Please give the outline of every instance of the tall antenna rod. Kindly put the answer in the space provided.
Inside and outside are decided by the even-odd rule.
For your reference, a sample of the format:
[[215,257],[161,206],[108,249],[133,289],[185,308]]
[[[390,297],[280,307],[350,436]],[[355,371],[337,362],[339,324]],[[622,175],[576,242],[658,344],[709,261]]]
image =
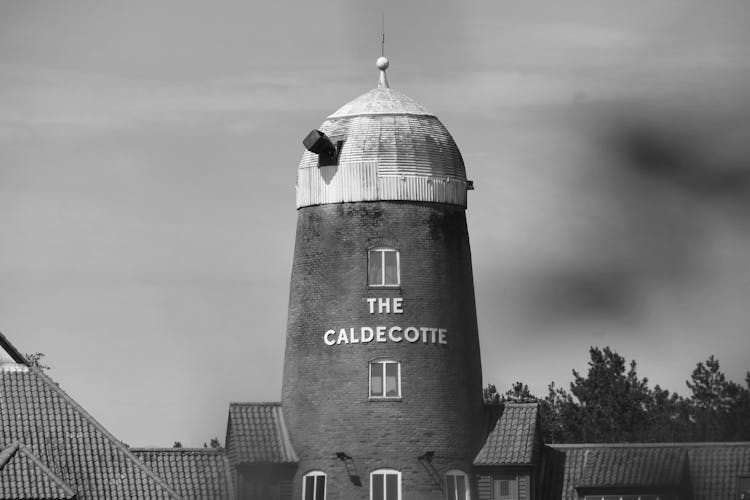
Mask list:
[[384,12],[381,12],[381,57],[384,57],[384,49],[385,40],[384,19]]

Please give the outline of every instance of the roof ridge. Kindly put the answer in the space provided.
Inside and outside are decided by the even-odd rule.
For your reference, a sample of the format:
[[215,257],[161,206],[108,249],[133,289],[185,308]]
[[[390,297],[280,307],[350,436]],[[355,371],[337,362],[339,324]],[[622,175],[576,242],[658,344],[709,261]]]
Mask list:
[[545,446],[553,448],[655,448],[660,447],[664,448],[701,447],[724,446],[750,446],[750,441],[728,441],[726,442],[665,442],[643,443],[545,443]]
[[0,471],[2,471],[5,466],[17,452],[20,445],[20,441],[16,440],[5,447],[4,449],[0,450]]
[[299,461],[299,458],[292,444],[286,427],[285,418],[282,407],[279,407],[279,424],[281,428],[280,437],[282,446],[286,446],[290,450],[292,457],[294,461]]
[[28,367],[30,364],[26,358],[10,341],[5,335],[0,332],[0,348],[5,350],[14,360],[17,363],[23,364]]
[[138,467],[151,478],[169,494],[176,498],[181,498],[179,494],[172,488],[158,475],[149,468],[137,457],[130,452],[129,448],[112,434],[100,423],[69,395],[55,382],[38,368],[30,366],[27,373],[34,374],[38,377],[51,389],[62,397],[66,402],[74,407],[88,423],[92,425],[106,437],[110,439],[114,447],[118,448]]
[[281,402],[229,402],[230,407],[231,406],[281,406]]
[[171,452],[175,453],[180,452],[189,452],[196,453],[194,452],[208,453],[221,454],[226,451],[224,447],[218,448],[190,447],[175,448],[171,447],[166,448],[154,447],[131,447],[128,449],[132,452],[144,453],[147,452]]
[[23,443],[17,442],[18,446],[16,454],[20,452],[26,456],[30,460],[38,467],[59,487],[68,495],[72,498],[76,495],[76,492],[39,458],[27,447]]

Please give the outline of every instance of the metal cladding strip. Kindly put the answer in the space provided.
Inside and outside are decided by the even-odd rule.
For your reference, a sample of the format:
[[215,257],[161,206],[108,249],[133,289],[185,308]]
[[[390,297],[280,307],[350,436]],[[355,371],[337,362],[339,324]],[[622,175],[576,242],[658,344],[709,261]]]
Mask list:
[[449,177],[400,176],[376,176],[378,168],[374,162],[368,162],[327,167],[299,169],[297,195],[297,208],[330,203],[385,200],[419,201],[452,204],[466,207],[467,199],[466,181]]
[[297,208],[328,203],[352,202],[357,201],[373,201],[378,199],[377,188],[377,165],[373,162],[363,162],[316,168],[302,168],[298,170],[297,193]]
[[466,181],[448,178],[436,178],[416,176],[384,176],[378,178],[378,200],[387,200],[421,201],[452,204],[466,207]]

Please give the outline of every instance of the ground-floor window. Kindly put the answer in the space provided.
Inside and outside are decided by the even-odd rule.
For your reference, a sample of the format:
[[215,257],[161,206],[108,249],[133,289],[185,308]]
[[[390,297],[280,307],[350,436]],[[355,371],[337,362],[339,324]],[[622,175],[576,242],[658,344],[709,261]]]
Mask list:
[[460,470],[451,470],[446,473],[446,498],[449,500],[470,500],[469,485],[468,476]]
[[303,481],[303,487],[302,500],[325,500],[326,490],[326,474],[320,471],[312,471],[305,475]]
[[518,479],[517,475],[509,475],[507,476],[496,476],[493,478],[492,489],[492,500],[519,500]]
[[401,472],[390,469],[380,469],[370,473],[370,500],[401,500]]

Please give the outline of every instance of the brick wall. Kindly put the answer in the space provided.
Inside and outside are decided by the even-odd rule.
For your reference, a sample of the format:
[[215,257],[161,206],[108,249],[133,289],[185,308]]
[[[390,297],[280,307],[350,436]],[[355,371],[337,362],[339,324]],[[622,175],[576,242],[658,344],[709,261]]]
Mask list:
[[[282,401],[290,436],[300,459],[292,498],[301,498],[301,476],[314,469],[327,473],[328,499],[369,499],[369,473],[380,467],[402,471],[402,498],[412,500],[442,498],[445,471],[456,468],[471,474],[471,463],[481,444],[483,413],[481,398],[481,371],[469,243],[464,209],[453,205],[410,202],[364,202],[311,206],[299,210],[291,284]],[[326,345],[322,338],[327,329],[395,326],[438,327],[447,329],[447,344],[395,342],[382,343]],[[367,250],[379,246],[388,246],[400,250],[401,287],[392,289],[374,289],[367,286]],[[401,362],[401,399],[397,401],[372,401],[368,399],[369,361],[382,356]],[[403,297],[403,314],[370,314],[367,297]],[[427,451],[435,452],[432,462],[417,459]],[[344,461],[334,457],[340,450],[352,458]]]

